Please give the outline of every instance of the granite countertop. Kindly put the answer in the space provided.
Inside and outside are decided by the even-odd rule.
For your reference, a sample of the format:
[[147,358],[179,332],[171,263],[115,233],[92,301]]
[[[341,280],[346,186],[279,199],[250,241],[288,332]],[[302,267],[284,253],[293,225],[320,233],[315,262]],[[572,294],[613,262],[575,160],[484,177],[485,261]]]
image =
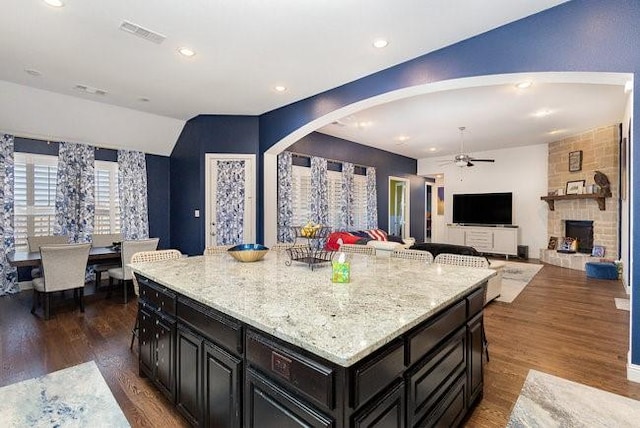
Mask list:
[[331,282],[331,265],[327,263],[315,267],[313,271],[305,264],[294,261],[290,267],[284,264],[289,259],[286,252],[269,251],[262,261],[251,263],[239,263],[227,254],[193,257],[167,261],[131,264],[134,271],[162,285],[287,342],[298,346],[341,366],[350,366],[421,322],[478,286],[496,273],[492,269],[471,268],[434,264],[428,265],[423,262],[405,259],[351,255],[351,283],[335,284]]

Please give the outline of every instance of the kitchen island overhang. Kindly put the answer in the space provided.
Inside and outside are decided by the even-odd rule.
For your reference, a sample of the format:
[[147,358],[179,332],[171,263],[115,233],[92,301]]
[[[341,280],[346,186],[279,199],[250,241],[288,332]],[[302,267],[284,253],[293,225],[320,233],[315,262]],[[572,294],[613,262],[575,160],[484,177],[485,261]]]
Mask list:
[[[492,270],[419,263],[411,260],[355,256],[351,261],[351,283],[332,284],[330,265],[316,267],[313,271],[303,264],[285,265],[286,253],[269,252],[261,262],[240,264],[227,255],[197,257],[159,263],[142,263],[131,266],[141,280],[140,327],[149,320],[164,323],[163,339],[140,337],[141,372],[151,377],[193,423],[201,424],[211,416],[212,407],[228,408],[229,403],[207,403],[205,390],[206,346],[211,345],[235,361],[236,403],[237,423],[252,427],[257,416],[262,421],[299,410],[314,422],[325,421],[331,426],[350,426],[370,415],[373,409],[401,412],[403,420],[412,425],[428,418],[461,418],[482,393],[482,326],[483,284],[496,273]],[[187,354],[198,369],[189,376],[196,384],[190,389],[182,365]],[[437,385],[428,386],[435,381],[421,370],[448,374]],[[158,362],[169,357],[165,372],[158,378]],[[394,395],[394,407],[380,406],[390,394]],[[180,402],[194,395],[187,406]],[[452,410],[444,402],[460,407]]]

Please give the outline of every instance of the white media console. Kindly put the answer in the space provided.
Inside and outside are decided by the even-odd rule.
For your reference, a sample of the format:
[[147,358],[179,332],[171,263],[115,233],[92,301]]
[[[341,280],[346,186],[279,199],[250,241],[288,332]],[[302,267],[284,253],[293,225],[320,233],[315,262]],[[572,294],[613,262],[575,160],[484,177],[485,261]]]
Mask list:
[[518,248],[518,238],[519,230],[518,226],[485,226],[469,225],[447,224],[447,243],[473,247],[478,251],[483,253],[502,254],[507,256],[511,255],[516,256]]

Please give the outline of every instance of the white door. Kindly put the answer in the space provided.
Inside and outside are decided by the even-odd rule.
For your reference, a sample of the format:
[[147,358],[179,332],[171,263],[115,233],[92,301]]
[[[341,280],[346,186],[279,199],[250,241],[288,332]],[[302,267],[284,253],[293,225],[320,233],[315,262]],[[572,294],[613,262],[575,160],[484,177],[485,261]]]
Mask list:
[[255,155],[249,154],[206,154],[206,214],[205,241],[207,246],[226,245],[245,243],[255,243],[256,237],[255,229],[256,207],[255,197],[256,179]]

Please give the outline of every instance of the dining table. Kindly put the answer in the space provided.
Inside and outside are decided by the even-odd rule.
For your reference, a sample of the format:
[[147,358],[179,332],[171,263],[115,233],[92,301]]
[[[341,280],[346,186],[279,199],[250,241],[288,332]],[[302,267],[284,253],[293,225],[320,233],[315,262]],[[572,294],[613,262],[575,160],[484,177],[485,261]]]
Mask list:
[[[7,259],[10,265],[17,267],[36,267],[40,265],[41,261],[40,251],[12,251],[7,253]],[[119,248],[108,246],[110,247],[91,247],[88,258],[88,265],[94,264],[120,261],[121,254]]]

